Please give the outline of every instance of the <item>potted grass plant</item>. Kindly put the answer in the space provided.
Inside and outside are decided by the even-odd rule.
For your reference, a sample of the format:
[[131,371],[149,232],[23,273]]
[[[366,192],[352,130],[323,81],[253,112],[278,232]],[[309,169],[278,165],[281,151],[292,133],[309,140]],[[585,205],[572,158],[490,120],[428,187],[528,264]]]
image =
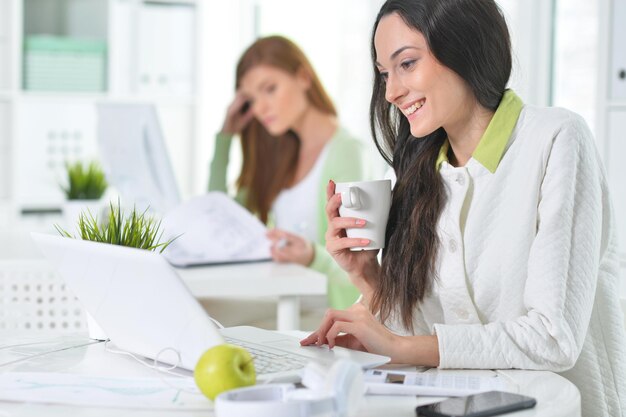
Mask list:
[[[124,213],[119,202],[116,207],[110,202],[108,212],[101,222],[91,210],[85,210],[79,213],[76,228],[78,236],[74,235],[57,225],[54,226],[61,235],[70,238],[79,238],[83,240],[129,247],[146,250],[163,252],[175,238],[163,241],[163,233],[160,220],[147,214],[147,210],[139,212],[135,207],[128,213]],[[86,312],[89,335],[92,339],[103,340],[107,339],[106,335],[90,314]]]
[[93,161],[85,165],[79,161],[74,163],[66,163],[67,181],[67,185],[61,187],[66,197],[66,200],[63,206],[63,214],[65,222],[68,226],[77,224],[79,214],[86,209],[97,216],[102,208],[102,197],[108,186],[104,173],[99,164]]

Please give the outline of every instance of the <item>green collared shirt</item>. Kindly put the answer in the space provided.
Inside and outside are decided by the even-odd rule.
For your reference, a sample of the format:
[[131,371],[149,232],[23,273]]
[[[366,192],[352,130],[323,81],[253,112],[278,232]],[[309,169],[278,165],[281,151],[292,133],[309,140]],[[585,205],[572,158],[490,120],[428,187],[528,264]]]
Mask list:
[[[523,106],[522,100],[511,90],[507,89],[492,119],[472,155],[472,157],[480,163],[492,173],[495,173],[502,157],[507,144],[516,124]],[[440,149],[436,164],[436,168],[438,171],[444,161],[448,162],[449,143],[447,139]]]

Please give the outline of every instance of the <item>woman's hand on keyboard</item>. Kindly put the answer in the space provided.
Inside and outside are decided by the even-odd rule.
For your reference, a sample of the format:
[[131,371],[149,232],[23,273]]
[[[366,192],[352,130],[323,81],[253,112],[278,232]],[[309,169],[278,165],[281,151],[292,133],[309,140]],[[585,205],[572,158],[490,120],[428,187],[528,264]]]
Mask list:
[[377,320],[371,312],[361,303],[357,303],[346,310],[339,310],[329,309],[326,313],[320,327],[313,333],[300,342],[302,346],[327,344],[331,349],[335,346],[339,346],[389,356],[393,358],[392,354],[401,336],[394,334]]

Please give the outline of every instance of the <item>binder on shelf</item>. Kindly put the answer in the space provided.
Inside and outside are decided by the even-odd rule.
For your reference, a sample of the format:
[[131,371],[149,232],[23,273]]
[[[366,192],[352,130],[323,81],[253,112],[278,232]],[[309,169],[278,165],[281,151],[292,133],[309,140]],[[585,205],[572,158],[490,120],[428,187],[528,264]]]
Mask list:
[[106,42],[98,40],[81,39],[66,37],[32,35],[26,38],[24,42],[24,89],[32,91],[104,91],[106,87]]

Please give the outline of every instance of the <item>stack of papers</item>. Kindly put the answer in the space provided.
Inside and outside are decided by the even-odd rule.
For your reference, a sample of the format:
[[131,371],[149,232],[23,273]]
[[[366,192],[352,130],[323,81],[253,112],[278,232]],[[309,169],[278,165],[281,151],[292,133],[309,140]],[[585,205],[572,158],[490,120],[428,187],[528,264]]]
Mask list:
[[165,239],[177,238],[167,248],[163,254],[170,263],[178,267],[208,264],[216,264],[270,260],[270,243],[266,236],[266,227],[254,216],[236,202],[223,193],[219,192],[212,192],[202,196],[193,198],[168,212],[162,223]]

